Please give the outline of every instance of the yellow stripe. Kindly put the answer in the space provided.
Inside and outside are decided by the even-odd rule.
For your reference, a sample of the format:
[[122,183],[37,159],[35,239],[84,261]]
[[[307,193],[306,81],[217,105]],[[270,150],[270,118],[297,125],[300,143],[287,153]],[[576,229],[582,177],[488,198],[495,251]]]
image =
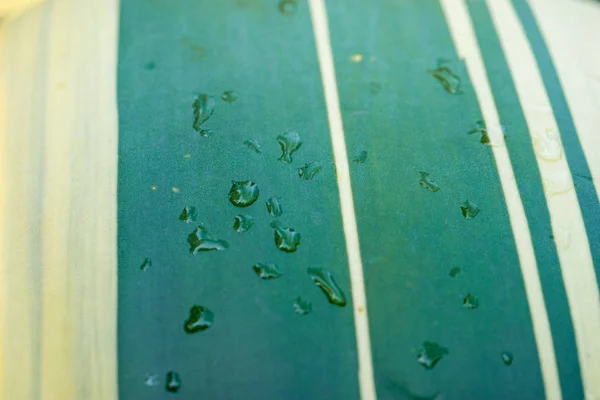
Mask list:
[[40,268],[39,235],[39,202],[41,198],[41,182],[43,143],[37,135],[27,133],[41,131],[44,99],[35,95],[43,81],[44,56],[39,51],[43,35],[43,10],[37,9],[22,17],[3,21],[0,26],[0,300],[0,399],[32,399],[38,390],[37,382],[33,382],[38,359],[39,325],[38,321],[40,298],[38,280]]
[[7,16],[13,16],[18,13],[23,11],[30,7],[32,7],[41,2],[46,0],[2,0],[0,3],[0,18],[4,18]]
[[[550,53],[562,86],[590,170],[597,187],[600,182],[600,158],[598,154],[600,147],[600,136],[598,132],[600,125],[600,48],[598,41],[600,34],[600,5],[590,2],[577,2],[561,0],[530,0],[529,2]],[[596,192],[600,199],[600,191]]]
[[597,336],[600,331],[600,297],[586,233],[568,165],[561,141],[558,127],[533,54],[523,29],[509,0],[488,0],[487,3],[512,75],[529,130],[536,154],[537,163],[544,182],[545,192],[564,282],[573,323],[584,388],[587,398],[595,399],[600,396],[600,341]]
[[529,229],[520,195],[515,180],[511,163],[500,127],[500,121],[479,47],[464,0],[441,0],[444,13],[449,25],[452,37],[460,57],[464,59],[472,83],[488,130],[497,167],[509,215],[516,246],[530,310],[546,395],[548,399],[562,399],[555,355],[550,327]]
[[[3,146],[0,150],[4,181],[0,217],[2,223],[2,251],[0,280],[13,291],[1,303],[2,360],[0,374],[3,383],[0,398],[8,400],[58,399],[69,400],[104,400],[117,398],[116,276],[117,271],[116,218],[117,139],[116,74],[118,36],[118,1],[114,0],[53,1],[36,7],[5,24],[2,46],[2,80],[0,84],[0,132]],[[6,35],[17,29],[21,35]]]
[[310,0],[310,9],[328,116],[332,144],[337,175],[337,179],[350,274],[351,282],[359,366],[359,381],[361,400],[376,400],[376,394],[373,376],[373,370],[363,270],[358,233],[355,214],[347,154],[333,59],[330,42],[329,30],[325,6],[323,0]]

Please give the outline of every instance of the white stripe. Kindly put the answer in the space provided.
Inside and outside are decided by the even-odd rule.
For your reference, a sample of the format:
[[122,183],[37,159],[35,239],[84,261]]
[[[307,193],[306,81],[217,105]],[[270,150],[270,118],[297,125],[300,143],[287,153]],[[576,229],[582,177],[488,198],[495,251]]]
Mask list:
[[[568,105],[594,182],[600,183],[600,157],[597,151],[600,147],[600,136],[597,131],[600,126],[600,59],[600,47],[597,41],[590,38],[600,38],[600,5],[590,2],[577,2],[566,0],[529,0],[530,5],[546,43],[561,82]],[[600,199],[600,191],[596,192]]]
[[48,59],[45,71],[46,84],[41,92],[45,94],[44,125],[44,177],[41,222],[42,279],[41,356],[39,361],[41,400],[64,399],[108,400],[118,398],[117,315],[117,158],[118,154],[117,83],[119,0],[49,1],[44,7],[48,29],[42,51]]
[[310,9],[327,110],[336,170],[344,232],[350,273],[358,354],[360,395],[362,400],[376,400],[376,394],[373,376],[373,370],[365,290],[359,240],[353,200],[348,161],[333,59],[329,35],[329,30],[325,6],[323,0],[309,0]]
[[489,133],[493,151],[510,219],[530,310],[542,374],[545,392],[548,399],[562,399],[551,332],[529,228],[507,149],[503,144],[504,140],[500,125],[500,121],[479,47],[464,0],[442,0],[441,4],[450,28],[452,37],[460,57],[464,59],[473,86]]
[[525,33],[509,0],[488,0],[487,3],[512,75],[536,153],[537,163],[544,181],[545,192],[562,272],[573,323],[584,389],[587,399],[596,399],[600,397],[600,341],[597,336],[600,331],[600,297],[586,233],[571,175],[560,138],[559,130],[534,56]]

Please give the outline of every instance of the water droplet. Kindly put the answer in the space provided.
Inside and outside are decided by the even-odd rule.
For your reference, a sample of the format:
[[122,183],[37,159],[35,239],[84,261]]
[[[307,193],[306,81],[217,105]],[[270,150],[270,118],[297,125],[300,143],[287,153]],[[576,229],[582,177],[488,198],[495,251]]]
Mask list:
[[296,13],[297,9],[297,4],[296,0],[280,0],[278,6],[279,11],[281,14],[288,15],[292,15]]
[[478,297],[470,293],[469,293],[464,297],[463,302],[463,308],[471,310],[477,309],[479,305],[479,301]]
[[267,200],[266,204],[267,210],[270,215],[278,217],[281,216],[283,212],[282,207],[280,201],[278,197],[272,197]]
[[359,53],[358,53],[351,55],[351,61],[354,63],[360,63],[363,59],[363,55]]
[[193,111],[194,117],[193,128],[203,136],[201,126],[204,123],[211,117],[214,111],[215,105],[215,98],[206,94],[199,94],[195,99],[193,106]]
[[307,300],[303,300],[301,297],[297,297],[294,302],[293,305],[294,310],[296,314],[302,315],[306,315],[310,313],[312,311],[312,307],[311,302]]
[[563,170],[550,174],[542,176],[542,181],[545,192],[551,195],[558,195],[566,193],[574,189],[574,184],[571,177],[569,170]]
[[243,142],[247,147],[253,150],[254,152],[258,153],[262,153],[261,147],[257,141],[255,140],[247,140]]
[[438,57],[436,61],[436,66],[442,66],[450,63],[451,61],[452,60],[448,59],[442,57]]
[[449,354],[449,350],[441,346],[436,343],[425,341],[422,346],[421,350],[419,351],[417,361],[426,369],[433,369],[438,362],[446,355]]
[[546,161],[553,162],[560,160],[562,157],[562,153],[561,144],[557,134],[550,130],[547,130],[543,133],[535,132],[532,139],[535,153],[540,158]]
[[480,120],[476,122],[476,126],[467,133],[470,134],[480,134],[481,136],[480,143],[486,145],[490,145],[490,140],[486,127],[484,120]]
[[201,46],[195,43],[191,42],[191,38],[185,37],[179,41],[179,44],[186,48],[189,52],[190,58],[191,60],[196,61],[201,59],[205,57],[207,53],[207,49],[203,46]]
[[167,391],[174,393],[180,390],[182,383],[181,379],[178,373],[174,371],[168,371],[166,375],[166,382],[165,387]]
[[276,247],[281,250],[287,252],[295,252],[297,248],[300,243],[300,233],[296,232],[294,229],[281,227],[279,223],[275,221],[276,222],[271,223],[271,227],[274,228],[274,235]]
[[298,169],[298,175],[301,179],[306,180],[312,180],[315,176],[318,173],[322,170],[323,166],[320,162],[310,162],[308,163],[307,163],[302,167]]
[[575,173],[572,175],[583,179],[584,179],[588,181],[593,182],[593,177],[592,177],[588,175],[584,175]]
[[276,264],[268,263],[258,263],[253,266],[253,269],[259,277],[263,280],[275,279],[281,277],[282,273],[281,272]]
[[222,251],[228,248],[229,246],[227,242],[223,240],[208,237],[208,231],[204,226],[200,225],[188,236],[188,242],[190,245],[190,251],[193,255],[201,251],[214,251],[212,250]]
[[387,378],[387,389],[394,394],[394,399],[413,400],[444,400],[444,397],[440,391],[428,396],[419,395],[411,391],[409,386],[401,382],[394,379]]
[[289,164],[293,161],[292,155],[301,147],[303,143],[301,140],[299,134],[295,131],[291,130],[285,132],[277,137],[277,141],[280,145],[282,153],[278,160]]
[[461,271],[461,269],[459,267],[455,266],[453,267],[452,267],[450,271],[449,276],[453,278],[457,276],[458,276]]
[[474,219],[478,214],[481,210],[478,205],[468,200],[466,200],[460,206],[462,214],[465,219]]
[[207,308],[203,306],[197,305],[193,305],[190,309],[189,314],[189,318],[185,321],[184,326],[185,332],[189,334],[207,330],[211,327],[213,323],[215,318],[214,313]]
[[152,267],[152,260],[149,258],[145,258],[143,262],[140,267],[141,270],[144,271],[149,268]]
[[229,90],[225,90],[227,91],[224,91],[221,97],[222,100],[226,102],[231,103],[235,102],[238,98],[238,96],[236,92]]
[[436,192],[440,190],[440,186],[431,178],[429,173],[424,171],[420,171],[421,178],[419,182],[420,186],[432,192]]
[[251,181],[232,181],[232,186],[229,192],[229,199],[232,204],[238,207],[246,207],[251,205],[258,199],[259,195],[259,187],[255,182]]
[[197,220],[197,211],[195,207],[191,206],[185,206],[179,217],[179,220],[185,223],[188,223],[193,222]]
[[155,387],[159,385],[161,383],[160,382],[157,375],[153,374],[147,374],[144,379],[144,385],[148,387]]
[[430,74],[439,81],[447,92],[453,94],[458,94],[462,93],[460,90],[461,78],[454,74],[448,66],[439,66],[435,69],[427,71]]
[[248,215],[237,215],[234,217],[234,221],[233,228],[236,232],[241,233],[246,231],[250,229],[253,225],[254,221],[252,216]]
[[503,363],[508,366],[512,364],[513,358],[513,354],[507,351],[503,351],[501,355]]
[[155,65],[156,66],[154,62],[150,61],[151,62],[147,62],[144,67],[147,70],[151,70],[155,69]]
[[208,137],[212,134],[212,130],[210,129],[201,129],[199,132],[199,134],[203,137]]
[[570,247],[571,243],[571,232],[567,231],[563,232],[561,232],[561,233],[557,239],[561,249],[566,250]]
[[308,267],[308,273],[311,278],[316,285],[324,292],[328,299],[330,303],[338,306],[342,307],[346,305],[346,299],[344,294],[340,287],[338,286],[330,272],[321,268],[312,268]]
[[370,82],[369,86],[370,90],[370,93],[374,95],[378,94],[381,90],[382,89],[382,85],[378,82],[372,81],[374,82]]
[[354,162],[359,163],[363,163],[367,160],[368,152],[363,150],[357,155],[353,159]]

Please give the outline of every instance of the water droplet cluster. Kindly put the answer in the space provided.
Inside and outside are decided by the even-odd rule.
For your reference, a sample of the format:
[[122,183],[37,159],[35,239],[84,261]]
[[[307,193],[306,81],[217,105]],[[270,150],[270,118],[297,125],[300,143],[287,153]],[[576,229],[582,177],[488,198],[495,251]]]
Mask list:
[[[343,308],[347,303],[346,295],[329,270],[319,267],[307,267],[307,274],[317,288],[322,292],[329,303]],[[217,107],[215,97],[204,93],[196,95],[192,104],[193,118],[192,127],[201,137],[209,137],[212,132],[207,126]],[[226,250],[230,247],[227,241],[211,235],[204,224],[199,224],[188,236],[189,252],[194,255],[204,252]],[[257,181],[247,179],[232,181],[228,196],[229,203],[237,208],[249,208],[260,198],[260,190]],[[215,320],[215,313],[205,306],[196,304],[190,307],[188,317],[183,323],[183,331],[188,334],[204,332],[212,328]],[[296,253],[301,243],[301,233],[277,220],[271,223],[275,248],[285,253]],[[299,133],[294,130],[287,130],[274,138],[282,151],[278,160],[285,164],[292,164],[304,143]],[[427,72],[440,83],[446,92],[453,95],[461,94],[461,79],[448,65],[440,64]],[[417,355],[417,361],[427,370],[433,369],[450,351],[436,342],[424,341]],[[534,145],[538,157],[550,161],[561,159],[560,146],[551,134],[539,135]],[[277,264],[265,262],[255,262],[251,268],[261,281],[270,281],[287,278]],[[318,178],[325,165],[319,161],[307,161],[295,170],[301,181],[311,181]],[[248,214],[234,215],[233,230],[238,233],[248,232],[254,225],[254,217]],[[441,187],[428,171],[420,171],[419,185],[427,191],[434,193],[440,191]],[[292,301],[292,309],[297,315],[306,316],[314,310],[310,300],[299,296]],[[284,214],[280,197],[271,196],[265,202],[267,214],[278,219]],[[467,199],[459,204],[463,219],[472,220],[482,211],[477,204]],[[182,381],[177,371],[168,371],[165,380],[165,390],[175,393],[181,389]],[[183,207],[178,220],[184,223],[197,223],[199,215],[197,208],[190,205]],[[480,135],[480,144],[490,145],[490,138],[484,121],[477,121],[474,127],[466,133]],[[282,14],[291,15],[297,11],[297,0],[281,0],[277,7]],[[462,307],[467,310],[476,310],[479,306],[479,298],[472,293],[462,296]],[[235,107],[240,97],[233,90],[225,90],[219,98],[228,105],[218,106]],[[257,140],[249,139],[242,143],[260,158],[263,151]],[[357,164],[365,164],[368,154],[366,150],[361,150],[350,160]],[[148,375],[144,381],[147,387],[157,386],[159,382],[155,375]],[[505,365],[511,365],[514,356],[505,350],[500,356]],[[453,266],[449,273],[450,278],[462,277],[460,267]],[[153,265],[151,259],[147,257],[139,267],[143,272]],[[372,93],[378,93],[382,88],[378,82],[371,85]],[[359,312],[364,312],[364,308],[359,307]],[[254,230],[248,234],[254,235]]]
[[[178,219],[181,224],[192,224],[196,227],[186,235],[190,254],[200,257],[202,253],[212,252],[217,253],[230,249],[230,243],[222,237],[223,228],[219,226],[209,232],[207,225],[202,222],[204,210],[188,203],[181,209]],[[258,210],[255,204],[261,195],[260,182],[247,178],[231,181],[225,202],[229,201],[232,211],[243,207],[248,213],[233,215],[233,230],[237,233],[245,233],[251,237],[261,234],[258,228],[251,229],[255,224],[255,219],[251,212]],[[265,199],[266,214],[277,219],[271,222],[273,250],[290,255],[299,251],[302,235],[291,226],[278,220],[284,215],[285,200],[275,195]],[[192,104],[193,116],[192,127],[201,136],[208,137],[212,131],[207,127],[217,107],[236,107],[236,103],[241,101],[238,94],[231,90],[226,90],[219,96],[222,101],[218,106],[214,96],[202,93],[196,96]],[[190,306],[187,317],[182,319],[183,332],[197,337],[210,338],[212,334],[205,331],[219,330],[218,324],[214,326],[215,315],[221,311],[211,309],[202,302]],[[320,289],[330,304],[343,308],[347,302],[345,294],[329,270],[318,267],[307,267],[307,278],[313,281],[316,289]],[[288,130],[273,137],[281,150],[278,160],[284,164],[294,164],[294,160],[304,143],[299,133],[294,130]],[[260,261],[249,265],[256,277],[266,285],[278,285],[265,282],[285,279],[285,265],[280,266],[274,263]],[[316,180],[325,165],[318,161],[309,161],[288,170],[291,177],[295,174],[301,179],[294,182]],[[290,296],[291,311],[300,316],[307,316],[313,312],[313,304],[306,296]],[[183,383],[178,372],[172,370],[167,372],[164,384],[167,391],[173,393],[180,391]],[[256,154],[259,160],[264,151],[256,139],[244,140],[243,145]],[[286,0],[280,2],[279,9],[284,14],[293,14],[296,10],[296,1]],[[147,387],[157,386],[160,382],[156,375],[148,375],[144,381]],[[354,161],[358,163],[364,163],[367,157],[367,151],[362,151]],[[150,258],[146,258],[140,266],[141,271],[153,266]],[[192,158],[191,153],[186,153],[185,158]]]
[[[440,83],[446,92],[453,95],[462,94],[461,87],[461,79],[448,64],[447,60],[440,59],[436,68],[426,71]],[[417,355],[417,362],[428,370],[433,369],[444,357],[450,353],[448,349],[435,342],[424,341]],[[534,147],[539,158],[551,161],[560,159],[561,155],[553,135],[548,133],[538,136],[534,142]],[[484,120],[478,120],[467,133],[471,135],[478,135],[480,143],[487,146],[497,145],[490,138],[490,132]],[[482,211],[478,204],[471,200],[467,199],[458,204],[464,220],[474,220]],[[420,171],[419,185],[430,192],[438,192],[441,188],[428,171]],[[477,310],[480,305],[480,298],[473,293],[468,293],[460,296],[463,309],[471,311]],[[459,266],[452,266],[448,274],[450,278],[462,278],[464,272]],[[505,351],[501,353],[502,361],[507,365],[511,365],[513,357],[510,352]],[[504,126],[500,127],[501,133],[506,141],[506,132]]]

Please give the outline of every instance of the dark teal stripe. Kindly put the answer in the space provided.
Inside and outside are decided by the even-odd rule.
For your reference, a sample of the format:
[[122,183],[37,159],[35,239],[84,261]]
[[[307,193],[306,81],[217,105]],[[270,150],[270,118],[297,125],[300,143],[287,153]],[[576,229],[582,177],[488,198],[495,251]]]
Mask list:
[[574,179],[575,188],[587,234],[596,275],[598,285],[600,285],[600,206],[597,191],[591,177],[591,173],[583,151],[561,83],[547,46],[527,1],[523,0],[512,0],[513,4],[524,28],[531,45],[534,54],[557,122],[569,167]]
[[[347,143],[351,158],[364,149],[370,154],[364,164],[351,162],[352,181],[364,265],[376,383],[379,399],[409,399],[441,393],[447,399],[541,399],[544,395],[538,356],[511,226],[491,149],[479,143],[479,138],[466,134],[482,116],[464,64],[459,61],[439,2],[435,0],[420,0],[365,2],[360,0],[328,1],[329,21]],[[453,70],[463,78],[463,95],[450,95],[428,72],[440,57],[448,59]],[[425,370],[416,360],[422,341],[432,341],[448,348],[449,352],[432,370]],[[473,220],[464,220],[459,206],[466,198],[481,205],[482,212]],[[428,171],[441,188],[437,193],[429,192],[419,185],[420,171]],[[462,308],[463,298],[469,291],[479,296],[481,305],[475,311]],[[503,364],[500,354],[505,350],[514,353],[514,363],[509,367]],[[349,61],[353,53],[363,53],[363,61],[357,64]],[[448,273],[454,265],[461,267],[460,275],[452,279]]]
[[540,175],[526,122],[513,81],[487,6],[485,2],[467,2],[483,58],[501,122],[507,129],[506,145],[510,156],[517,184],[526,213],[550,322],[559,372],[560,381],[564,399],[583,399],[583,393],[575,340],[571,319],[555,244],[551,237],[551,224]]
[[[287,400],[326,399],[358,399],[357,360],[349,276],[327,118],[308,7],[303,2],[295,15],[285,16],[278,11],[276,0],[130,0],[121,2],[118,103],[119,107],[119,183],[118,202],[119,290],[119,387],[121,400],[184,399],[234,400],[241,399]],[[272,196],[279,196],[284,210],[280,222],[301,232],[301,242],[296,253],[284,253],[276,248],[265,201]],[[347,307],[332,306],[307,274],[307,267],[324,267],[332,273],[348,299]],[[199,91],[217,96],[216,111],[206,124],[213,134],[205,139],[192,129],[192,96]],[[212,235],[230,242],[228,251],[190,255],[187,235],[203,221]],[[246,209],[235,208],[227,199],[232,180],[255,180],[260,187],[260,200]],[[182,328],[192,304],[204,305],[215,313],[215,322],[209,330],[189,335]],[[289,128],[296,129],[305,142],[290,165],[277,160],[281,153],[275,137]],[[284,274],[280,279],[261,281],[251,268],[255,262],[276,262]],[[311,181],[300,180],[296,171],[304,162],[321,161],[325,168]],[[164,392],[165,373],[171,369],[179,373],[184,384],[176,396]],[[246,234],[235,233],[232,227],[235,214],[252,214],[255,224]],[[298,316],[291,305],[298,295],[312,302],[313,314]],[[177,219],[184,206],[196,206],[199,215],[197,223],[185,224]],[[232,104],[219,99],[223,90],[234,90],[240,98]],[[145,374],[158,374],[160,386],[153,388],[144,387]],[[242,143],[255,138],[263,148],[259,155]],[[151,257],[154,265],[143,273],[139,268],[145,257]],[[179,187],[180,193],[172,193],[171,186]]]

